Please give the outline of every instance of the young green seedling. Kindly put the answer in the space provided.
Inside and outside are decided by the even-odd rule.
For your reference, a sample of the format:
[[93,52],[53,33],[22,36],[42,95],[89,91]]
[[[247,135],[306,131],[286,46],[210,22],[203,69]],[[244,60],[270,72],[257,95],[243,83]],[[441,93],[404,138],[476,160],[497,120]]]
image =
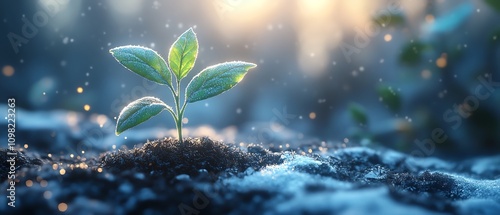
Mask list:
[[[166,85],[171,91],[175,102],[175,110],[156,97],[144,97],[132,102],[123,108],[118,118],[115,133],[118,135],[126,130],[135,126],[166,110],[171,114],[174,119],[178,133],[179,140],[182,144],[182,121],[185,109],[188,103],[199,101],[218,95],[232,88],[243,79],[249,69],[256,67],[255,64],[240,61],[226,62],[210,66],[204,69],[191,80],[185,90],[184,100],[181,104],[181,81],[190,72],[194,65],[198,52],[198,43],[196,35],[191,27],[180,36],[171,46],[168,56],[168,63],[157,53],[153,50],[145,47],[137,46],[122,46],[111,49],[110,52],[116,59],[119,63],[131,71],[149,80],[162,85]],[[175,86],[172,80],[172,72],[175,77]]]

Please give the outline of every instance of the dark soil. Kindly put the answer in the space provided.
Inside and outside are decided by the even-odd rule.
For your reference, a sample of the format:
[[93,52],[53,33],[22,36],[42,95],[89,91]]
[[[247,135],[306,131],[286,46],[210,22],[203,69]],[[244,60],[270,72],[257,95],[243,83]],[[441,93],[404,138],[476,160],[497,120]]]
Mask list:
[[[440,162],[424,159],[418,160],[403,154],[381,152],[361,147],[336,149],[327,155],[311,154],[297,155],[292,148],[274,153],[259,145],[251,145],[243,149],[205,138],[187,139],[181,144],[170,137],[145,143],[129,150],[125,149],[90,157],[44,156],[24,150],[17,151],[16,208],[6,207],[6,198],[1,198],[0,214],[59,214],[58,204],[67,203],[66,214],[278,214],[340,214],[352,210],[358,214],[393,214],[392,210],[400,209],[411,214],[495,214],[498,205],[493,202],[500,201],[500,192],[496,181],[492,180],[477,184],[442,172],[454,172],[475,177],[498,178],[497,168],[491,168],[479,175],[473,173],[474,165],[466,163],[442,167]],[[5,174],[9,167],[5,162],[1,162],[2,184],[7,183]],[[0,148],[0,159],[7,160],[7,151]],[[469,205],[461,203],[469,199],[476,201]]]
[[215,179],[220,173],[231,173],[235,174],[242,172],[251,167],[256,170],[268,165],[277,164],[282,162],[279,154],[273,154],[259,146],[250,146],[248,152],[243,152],[238,148],[228,146],[220,142],[210,140],[209,138],[188,138],[180,145],[177,139],[169,138],[148,142],[140,147],[136,147],[130,150],[121,150],[117,152],[105,153],[100,159],[103,167],[114,173],[130,170],[150,175],[162,176],[167,179],[171,179],[178,175],[185,174],[191,176],[196,176],[205,171]]

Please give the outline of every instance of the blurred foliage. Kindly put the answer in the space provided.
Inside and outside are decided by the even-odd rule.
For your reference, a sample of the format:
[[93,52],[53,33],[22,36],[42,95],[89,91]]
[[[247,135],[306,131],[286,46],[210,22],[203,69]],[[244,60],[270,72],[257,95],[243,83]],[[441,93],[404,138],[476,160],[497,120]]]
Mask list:
[[401,100],[400,95],[396,92],[390,87],[384,86],[380,86],[377,90],[378,93],[383,103],[387,105],[387,106],[391,111],[396,112],[400,110],[401,106]]
[[384,27],[393,26],[391,27],[399,26],[403,26],[405,23],[405,19],[402,15],[398,14],[383,14],[378,16],[377,15],[374,19],[374,22],[378,23],[382,26]]
[[400,62],[406,65],[412,66],[418,64],[422,59],[422,52],[431,47],[419,41],[415,41],[415,42],[407,44],[407,45],[403,47],[400,57]]
[[496,44],[500,43],[500,28],[498,28],[491,34],[490,41],[494,44]]
[[498,0],[485,0],[486,5],[487,4],[494,9],[499,12],[500,12],[500,1]]
[[368,116],[367,118],[366,112],[360,105],[355,103],[351,103],[349,106],[349,111],[354,121],[360,124],[365,125],[366,125],[368,121]]

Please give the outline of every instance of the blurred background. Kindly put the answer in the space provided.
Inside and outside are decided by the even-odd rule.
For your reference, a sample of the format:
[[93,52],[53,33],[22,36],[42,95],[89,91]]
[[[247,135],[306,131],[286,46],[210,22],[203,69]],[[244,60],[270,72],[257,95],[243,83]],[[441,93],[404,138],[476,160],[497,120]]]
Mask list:
[[[195,67],[181,85],[186,86],[190,78],[207,66],[226,61],[241,60],[258,64],[237,87],[220,96],[188,105],[184,120],[188,137],[204,135],[230,142],[281,144],[300,141],[334,142],[372,146],[383,146],[420,156],[445,156],[457,159],[500,152],[500,25],[500,2],[493,0],[424,0],[420,1],[356,0],[347,1],[335,0],[205,0],[164,1],[118,0],[87,1],[77,0],[43,0],[31,1],[1,2],[0,17],[2,39],[0,43],[0,103],[6,116],[7,97],[15,97],[18,111],[18,146],[26,148],[31,146],[43,149],[58,141],[77,149],[82,139],[90,136],[94,144],[109,144],[115,146],[118,141],[144,142],[147,137],[175,136],[173,120],[165,113],[117,137],[113,133],[113,126],[120,111],[127,103],[144,96],[155,96],[173,105],[169,89],[147,81],[122,67],[109,53],[109,49],[123,45],[141,45],[157,50],[165,59],[170,46],[180,34],[192,26],[197,33],[200,49]],[[6,137],[6,129],[1,129],[0,137]],[[143,136],[133,131],[146,131]],[[71,134],[64,136],[65,128]]]

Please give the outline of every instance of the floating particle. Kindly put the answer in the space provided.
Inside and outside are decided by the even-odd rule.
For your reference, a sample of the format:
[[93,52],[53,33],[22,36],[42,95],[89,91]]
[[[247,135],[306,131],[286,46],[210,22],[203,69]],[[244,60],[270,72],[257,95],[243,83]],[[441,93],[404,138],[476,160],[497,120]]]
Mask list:
[[185,118],[182,119],[182,123],[185,124],[187,124],[189,121],[189,119],[185,117]]
[[14,75],[15,71],[13,67],[9,65],[7,65],[3,67],[2,70],[3,75],[7,77],[10,77]]
[[436,66],[440,68],[443,68],[447,66],[447,56],[446,54],[442,54],[441,57],[436,60]]
[[87,111],[89,111],[91,108],[91,106],[87,104],[84,105],[84,110]]
[[309,115],[309,118],[314,120],[316,117],[316,113],[315,112],[311,112]]
[[428,70],[423,70],[421,73],[422,78],[427,79],[429,79],[432,75],[432,73]]
[[386,42],[390,42],[392,39],[392,35],[390,34],[386,34],[384,37],[384,39]]
[[241,114],[242,113],[242,109],[241,108],[237,108],[236,111],[237,114]]
[[44,198],[46,199],[50,199],[52,196],[52,192],[50,191],[45,191],[43,194]]
[[60,212],[64,212],[68,209],[68,205],[65,203],[59,203],[58,205],[58,209]]
[[357,77],[358,76],[358,72],[355,70],[353,70],[351,74],[352,74],[353,77]]
[[60,175],[65,175],[66,171],[65,169],[60,169],[59,172]]
[[433,23],[435,19],[433,15],[431,14],[429,14],[425,16],[425,21],[428,23]]
[[33,183],[32,180],[27,180],[25,183],[27,187],[32,187]]
[[81,94],[82,92],[83,94],[83,88],[82,87],[78,87],[77,89],[77,93]]

